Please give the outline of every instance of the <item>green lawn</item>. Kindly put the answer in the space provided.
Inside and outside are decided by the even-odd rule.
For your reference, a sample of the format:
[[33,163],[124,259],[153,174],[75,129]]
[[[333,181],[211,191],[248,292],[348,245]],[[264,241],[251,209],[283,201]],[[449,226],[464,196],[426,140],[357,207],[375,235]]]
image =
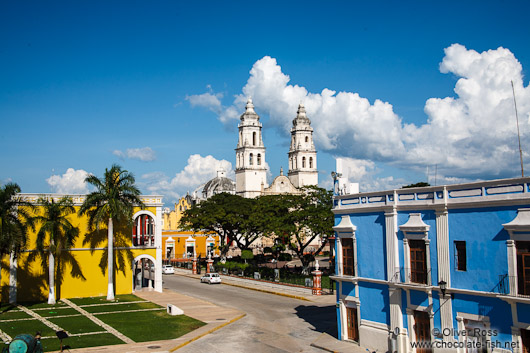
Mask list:
[[76,317],[52,318],[48,320],[59,326],[63,328],[72,334],[105,331],[105,330],[86,317],[82,316],[74,316]]
[[[164,308],[151,302],[129,303],[143,300],[133,295],[119,295],[114,302],[107,301],[105,297],[83,298],[69,299],[78,305],[113,304],[84,307],[87,311],[95,314],[101,320],[136,342],[144,342],[177,338],[206,324],[184,315],[178,316],[171,316],[166,313]],[[74,309],[67,306],[61,302],[55,305],[49,305],[45,303],[25,303],[24,305],[72,334],[79,334],[104,331],[104,329],[82,315]],[[6,305],[0,308],[0,324],[1,329],[13,338],[19,334],[28,333],[34,335],[38,330],[43,337],[51,336],[42,340],[42,344],[45,351],[55,351],[60,349],[60,343],[55,334],[54,330],[35,319],[20,321],[14,321],[2,322],[1,320],[13,319],[30,318],[30,316],[11,305]],[[109,333],[103,333],[80,336],[72,336],[64,340],[63,344],[71,347],[72,349],[108,345],[123,344],[123,341]],[[137,312],[122,312],[128,310],[139,310],[152,308],[160,310]],[[63,315],[73,315],[69,317],[56,318]],[[100,314],[104,312],[112,312],[116,312],[109,314]]]
[[1,325],[3,331],[9,335],[14,338],[16,335],[21,334],[28,333],[34,335],[37,331],[41,332],[41,336],[55,336],[55,331],[39,321],[35,319],[31,320],[17,321],[6,322]]
[[31,316],[20,310],[14,306],[10,305],[4,305],[0,310],[0,320],[20,319],[25,318],[31,318]]
[[[109,345],[124,344],[122,341],[113,335],[108,333],[103,334],[89,335],[84,336],[70,337],[63,340],[63,345],[68,345],[71,349],[80,348]],[[60,342],[58,338],[53,338],[40,340],[45,352],[60,351]]]
[[81,315],[78,311],[74,309],[69,307],[64,307],[66,308],[52,308],[45,310],[41,310],[35,311],[35,312],[43,317],[48,318],[65,315]]
[[143,299],[131,294],[125,295],[117,295],[114,301],[108,301],[105,296],[99,297],[76,298],[68,299],[73,303],[82,306],[80,305],[102,304],[106,304],[114,302],[123,302],[142,301]]
[[166,309],[154,303],[148,302],[143,303],[120,304],[110,305],[105,305],[97,306],[83,307],[84,310],[91,313],[98,313],[102,312],[119,311],[133,310],[146,309],[150,309],[157,308],[165,310]]
[[101,320],[137,342],[144,342],[156,340],[162,340],[180,337],[181,336],[206,324],[184,315],[178,316],[171,316],[164,312],[153,311],[151,312],[142,312],[119,314],[121,313],[101,315],[96,316]]

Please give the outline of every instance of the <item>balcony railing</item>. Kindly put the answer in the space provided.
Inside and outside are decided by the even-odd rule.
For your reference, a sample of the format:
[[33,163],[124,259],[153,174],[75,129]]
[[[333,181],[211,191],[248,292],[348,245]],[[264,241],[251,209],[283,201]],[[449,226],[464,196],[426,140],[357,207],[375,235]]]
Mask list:
[[526,287],[522,281],[518,281],[518,276],[509,276],[508,274],[499,275],[499,283],[495,286],[493,290],[501,294],[511,296],[527,298],[530,298],[530,285],[527,283]]
[[395,271],[390,280],[391,282],[398,283],[408,283],[423,286],[427,286],[431,285],[431,269],[418,270],[405,267],[396,267]]

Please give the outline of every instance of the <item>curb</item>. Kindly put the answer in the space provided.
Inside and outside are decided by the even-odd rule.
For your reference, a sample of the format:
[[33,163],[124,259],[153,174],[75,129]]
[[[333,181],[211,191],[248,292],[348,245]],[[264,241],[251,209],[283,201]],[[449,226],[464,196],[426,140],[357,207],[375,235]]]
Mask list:
[[228,283],[220,283],[227,285],[236,287],[243,288],[260,292],[277,295],[296,299],[310,302],[312,301],[302,296],[300,296],[284,293],[276,292],[268,290],[245,286],[236,284]]
[[173,352],[201,338],[218,330],[242,318],[246,316],[246,314],[243,314],[239,316],[210,330],[200,335],[186,341],[176,347],[169,350],[169,352]]
[[[253,287],[240,285],[231,283],[221,282],[221,284],[252,290],[265,293],[277,295],[291,298],[311,302],[311,300],[306,298],[307,297],[300,296],[284,293],[272,291],[271,290],[261,289]],[[183,276],[190,278],[195,278],[193,279],[199,278],[192,275],[184,274],[180,273],[180,274],[175,273],[175,274]]]

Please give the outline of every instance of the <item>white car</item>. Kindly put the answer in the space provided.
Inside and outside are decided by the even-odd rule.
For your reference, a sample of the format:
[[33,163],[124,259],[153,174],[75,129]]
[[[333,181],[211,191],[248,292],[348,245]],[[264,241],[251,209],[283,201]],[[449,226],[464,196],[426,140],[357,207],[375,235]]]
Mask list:
[[165,274],[174,274],[174,270],[173,266],[169,265],[163,265],[162,268],[162,273]]
[[215,283],[221,284],[221,278],[219,274],[217,273],[208,273],[201,277],[201,283],[206,283],[210,284]]

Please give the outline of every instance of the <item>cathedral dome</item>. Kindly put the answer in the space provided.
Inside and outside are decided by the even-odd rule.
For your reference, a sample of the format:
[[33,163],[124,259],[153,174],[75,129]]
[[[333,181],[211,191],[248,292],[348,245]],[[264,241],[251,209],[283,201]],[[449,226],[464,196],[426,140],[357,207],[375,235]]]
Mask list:
[[[217,177],[210,180],[196,190],[196,194],[201,194],[203,200],[207,199],[216,194],[227,192],[225,193],[235,194],[235,187],[236,185],[234,181],[226,177],[226,172],[222,171],[217,171]],[[202,187],[202,191],[200,190]]]

